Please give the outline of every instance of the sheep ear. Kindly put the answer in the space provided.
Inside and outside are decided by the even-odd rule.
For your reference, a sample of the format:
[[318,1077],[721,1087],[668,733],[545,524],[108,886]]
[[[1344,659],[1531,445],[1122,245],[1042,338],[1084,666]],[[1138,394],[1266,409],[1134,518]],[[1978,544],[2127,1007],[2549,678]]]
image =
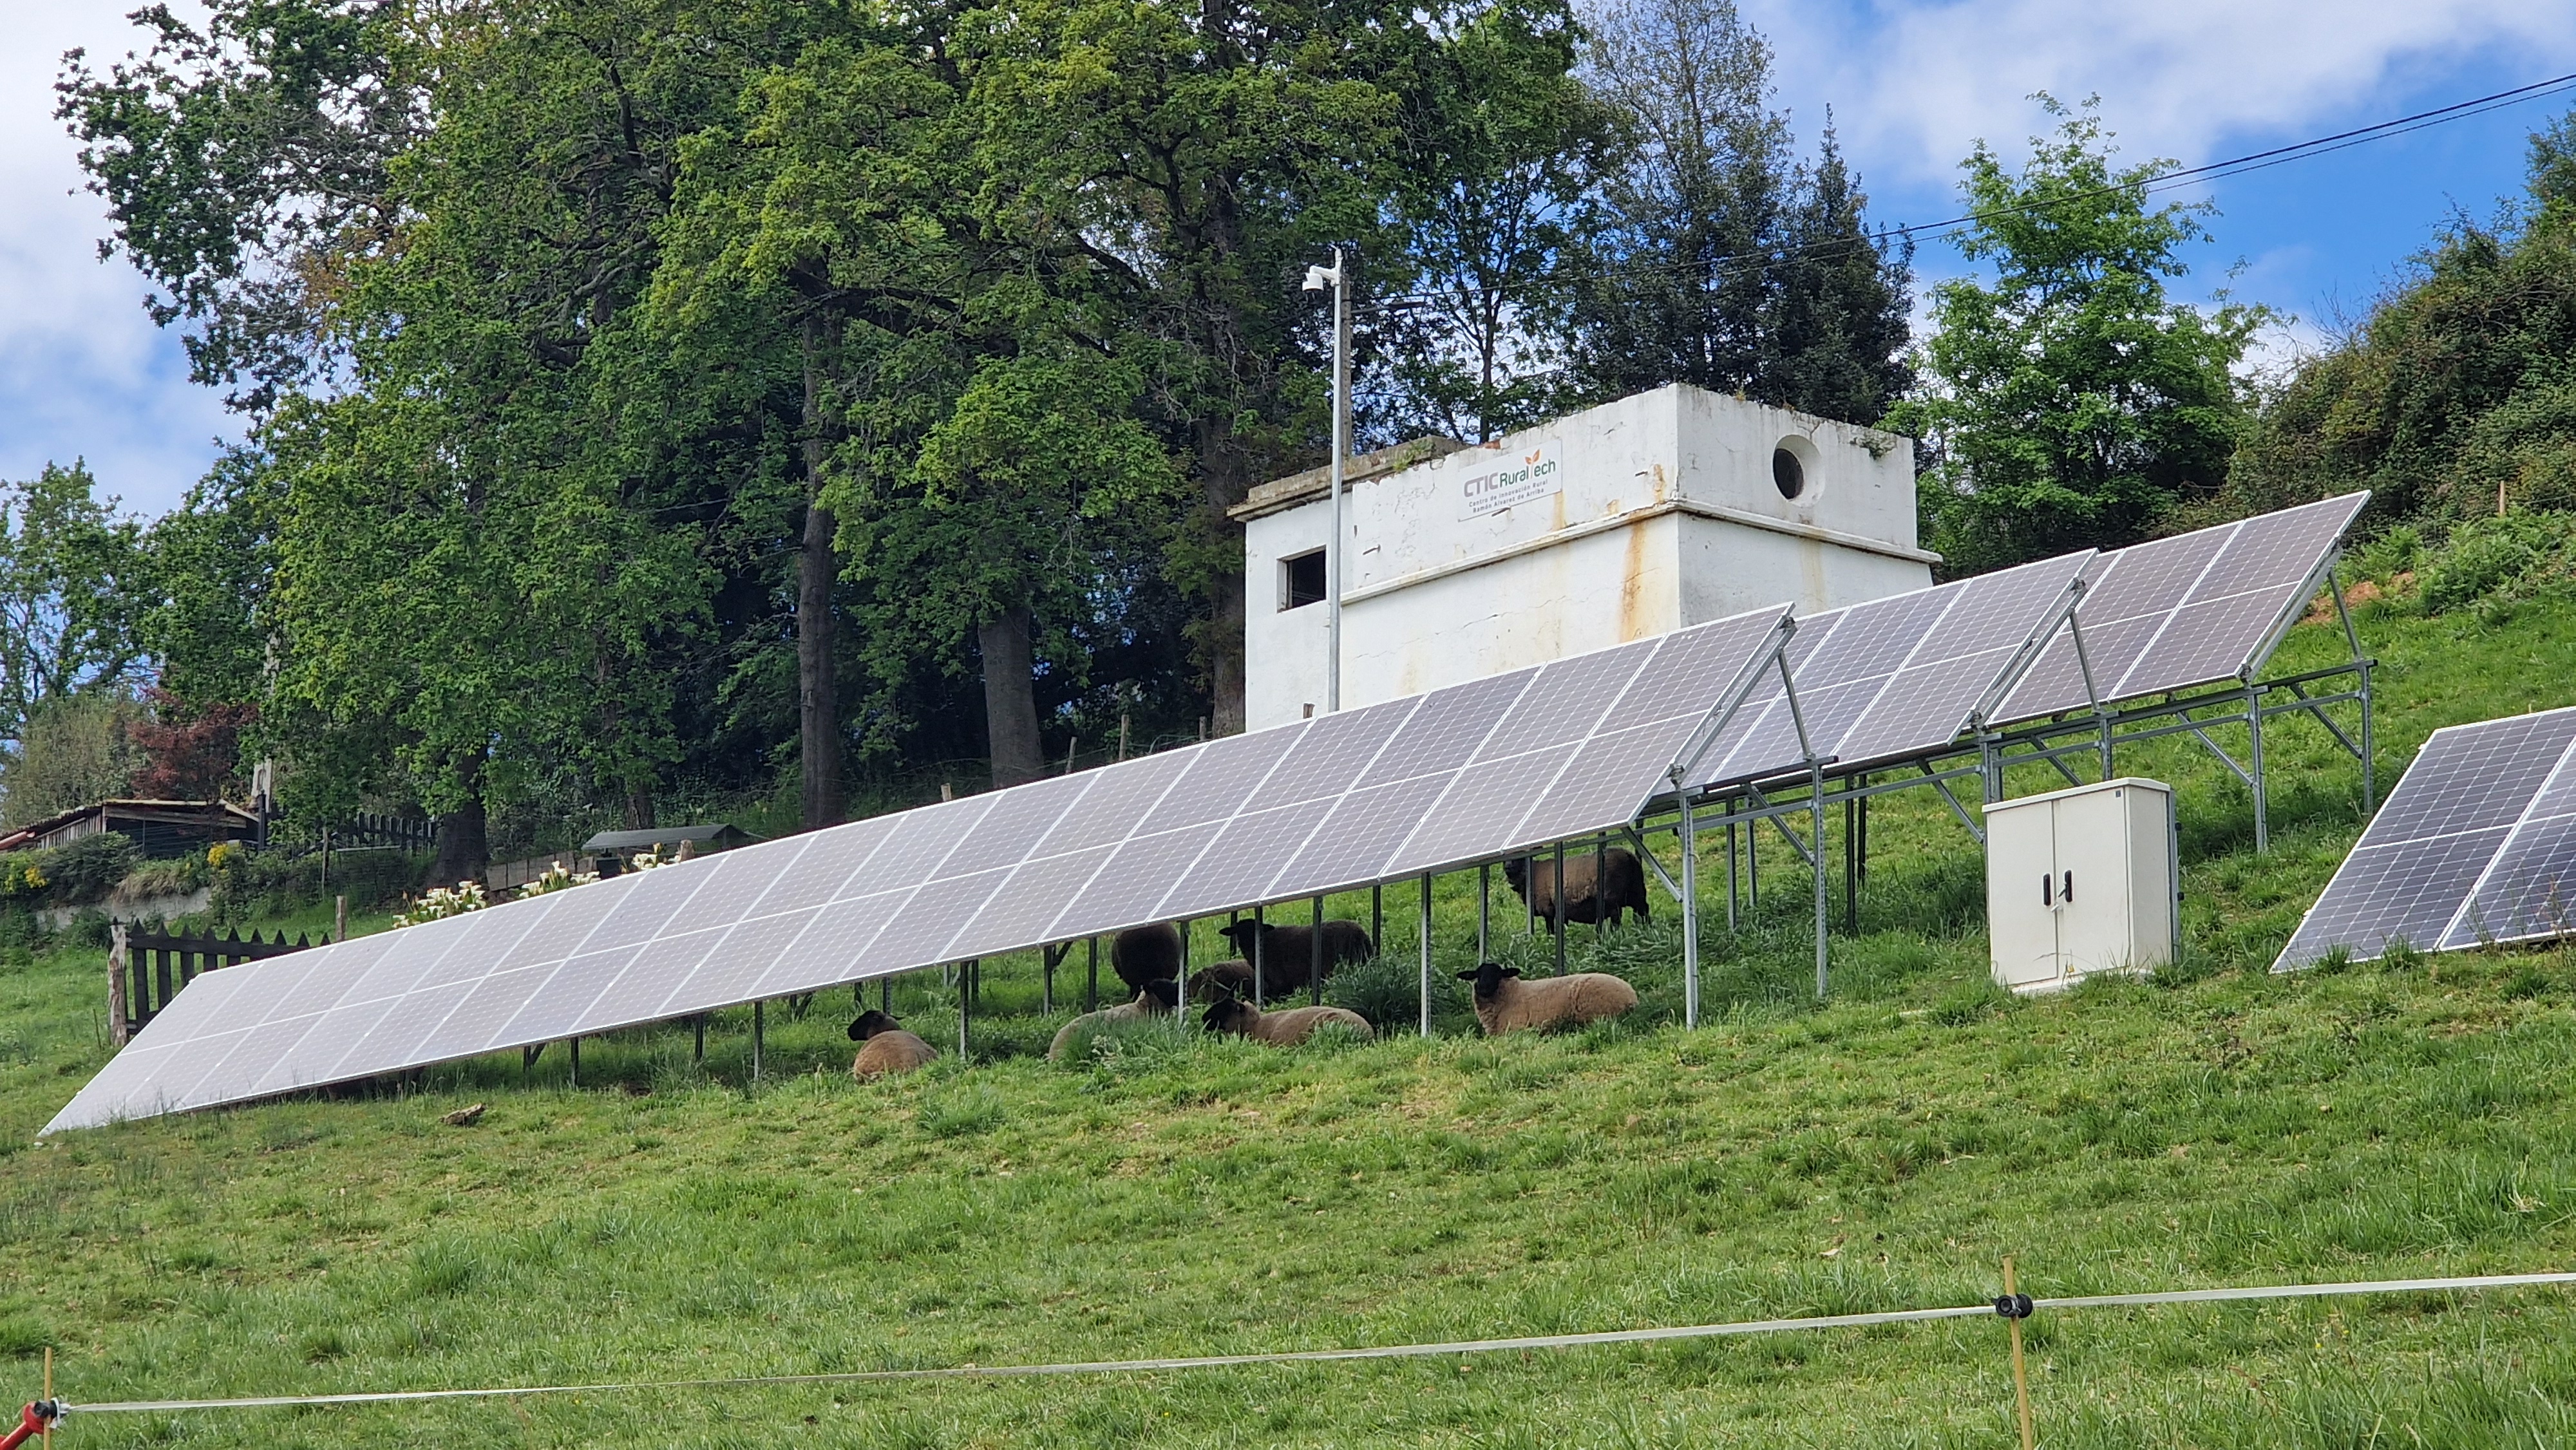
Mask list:
[[1457,979],[1463,981],[1474,981],[1479,975],[1478,971],[1472,970],[1468,971],[1461,971],[1454,974]]
[[1501,971],[1500,975],[1509,978],[1518,978],[1522,976],[1521,970],[1517,968],[1506,968]]

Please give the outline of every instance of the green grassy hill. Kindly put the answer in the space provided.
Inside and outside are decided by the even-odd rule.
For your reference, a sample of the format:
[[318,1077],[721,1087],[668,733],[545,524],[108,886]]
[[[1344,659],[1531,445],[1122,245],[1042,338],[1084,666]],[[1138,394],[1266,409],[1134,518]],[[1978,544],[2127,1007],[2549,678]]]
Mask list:
[[[578,1090],[555,1050],[527,1075],[513,1056],[436,1070],[414,1086],[30,1139],[104,1057],[99,958],[65,953],[0,976],[0,1373],[26,1398],[47,1342],[72,1400],[692,1377],[1325,1347],[1958,1303],[1992,1295],[2007,1252],[2037,1294],[2563,1267],[2576,1257],[2575,962],[2554,953],[2466,955],[2276,980],[2262,970],[2358,829],[2358,770],[2315,728],[2278,731],[2275,851],[2254,856],[2243,790],[2178,744],[2121,761],[2183,789],[2190,952],[2175,972],[2019,1003],[1985,989],[1979,854],[1936,798],[1895,797],[1877,813],[1861,935],[1835,941],[1836,999],[1809,1003],[1804,877],[1766,847],[1762,910],[1729,937],[1713,870],[1707,947],[1715,1025],[1690,1035],[1670,1024],[1679,949],[1674,917],[1573,951],[1638,979],[1647,1010],[1577,1036],[1483,1042],[1462,1034],[1290,1051],[1146,1032],[1083,1067],[1046,1066],[1033,961],[990,963],[976,1060],[879,1086],[849,1081],[845,994],[798,1020],[772,1012],[767,1080],[747,1083],[747,1013],[719,1020],[700,1066],[682,1029],[587,1043]],[[75,1419],[64,1445],[854,1445],[2007,1446],[2013,1431],[2003,1326],[1975,1319],[1924,1327],[1450,1360],[1037,1381],[633,1393],[430,1406]],[[2543,1446],[2576,1443],[2576,1300],[2529,1293],[2043,1316],[2031,1325],[2038,1420],[2047,1446]],[[2373,615],[2383,788],[2434,726],[2576,700],[2576,610],[2528,607],[2501,625]],[[1435,938],[1444,972],[1472,953],[1473,877],[1442,882]],[[899,988],[897,1010],[936,1043],[955,1030],[936,977]],[[1411,892],[1389,892],[1390,950],[1410,953]],[[2284,660],[2324,662],[2340,640],[2304,628]],[[438,1119],[475,1100],[491,1106],[470,1128]]]

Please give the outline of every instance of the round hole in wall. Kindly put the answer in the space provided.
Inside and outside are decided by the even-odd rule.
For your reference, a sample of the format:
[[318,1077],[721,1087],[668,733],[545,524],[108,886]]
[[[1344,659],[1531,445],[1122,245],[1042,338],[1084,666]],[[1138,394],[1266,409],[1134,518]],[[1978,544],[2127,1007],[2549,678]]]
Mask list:
[[1813,440],[1798,434],[1789,434],[1778,438],[1773,451],[1771,466],[1773,481],[1781,497],[1787,500],[1811,502],[1825,480],[1819,471],[1822,461]]
[[1772,474],[1775,485],[1783,498],[1796,500],[1806,489],[1805,467],[1799,457],[1786,446],[1775,447],[1772,457]]

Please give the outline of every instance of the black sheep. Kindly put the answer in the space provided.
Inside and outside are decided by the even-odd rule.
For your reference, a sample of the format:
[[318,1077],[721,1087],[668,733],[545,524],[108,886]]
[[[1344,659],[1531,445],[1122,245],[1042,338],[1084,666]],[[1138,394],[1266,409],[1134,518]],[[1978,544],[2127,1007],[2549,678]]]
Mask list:
[[[1608,847],[1601,852],[1601,866],[1607,889],[1595,890],[1595,855],[1591,849],[1568,850],[1564,863],[1565,897],[1563,920],[1569,923],[1618,925],[1624,910],[1633,910],[1640,921],[1650,919],[1649,902],[1643,869],[1636,856],[1624,848]],[[1554,927],[1556,903],[1550,887],[1555,878],[1556,861],[1553,855],[1505,860],[1504,874],[1508,883],[1537,917]]]
[[1159,923],[1120,931],[1111,941],[1110,958],[1114,972],[1132,993],[1145,990],[1149,982],[1176,981],[1181,977],[1182,941],[1178,928],[1170,923]]
[[[1218,930],[1220,935],[1230,940],[1241,959],[1259,964],[1264,994],[1274,996],[1306,987],[1314,971],[1313,926],[1258,925],[1246,917]],[[1330,976],[1341,964],[1367,961],[1376,955],[1376,948],[1365,928],[1353,920],[1328,920],[1322,924],[1323,950],[1319,980]],[[1260,955],[1255,957],[1256,938]]]

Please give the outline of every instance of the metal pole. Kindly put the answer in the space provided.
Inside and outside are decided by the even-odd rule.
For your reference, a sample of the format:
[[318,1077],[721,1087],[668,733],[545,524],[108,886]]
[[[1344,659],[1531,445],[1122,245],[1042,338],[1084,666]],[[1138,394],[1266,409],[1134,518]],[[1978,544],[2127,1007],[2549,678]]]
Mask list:
[[[1847,794],[1845,802],[1844,876],[1846,932],[1852,935],[1858,935],[1858,863],[1857,798]],[[1846,792],[1850,790],[1856,777],[1846,777]]]
[[1566,911],[1565,848],[1561,839],[1554,847],[1553,858],[1554,875],[1551,895],[1556,975],[1563,976],[1566,972]]
[[1726,827],[1727,851],[1728,929],[1731,934],[1738,930],[1738,829],[1733,820],[1736,810],[1736,802],[1731,799],[1726,802],[1726,813],[1729,819]]
[[762,1076],[764,1039],[764,1004],[756,1001],[753,1005],[752,1061],[751,1076],[756,1084]]
[[1489,958],[1490,924],[1490,896],[1491,862],[1479,865],[1478,900],[1477,954],[1480,963]]
[[1321,1005],[1320,981],[1324,971],[1324,898],[1320,895],[1312,897],[1309,967],[1310,1004]]
[[1685,792],[1680,801],[1681,895],[1686,1028],[1696,1029],[1699,1022],[1700,996],[1697,900],[1695,866],[1695,829],[1690,798]]
[[1041,948],[1042,956],[1042,995],[1041,1008],[1042,1014],[1052,1014],[1053,985],[1056,967],[1060,958],[1056,948],[1050,945]]
[[706,1018],[705,1014],[699,1014],[693,1020],[693,1064],[703,1064],[705,1033]]
[[1329,469],[1331,539],[1326,558],[1328,574],[1328,648],[1327,713],[1337,712],[1341,701],[1343,554],[1346,546],[1343,497],[1350,428],[1350,347],[1349,278],[1342,246],[1335,245],[1330,276],[1334,302],[1332,454]]
[[2250,747],[2250,771],[2255,829],[2255,843],[2258,854],[2268,851],[2268,818],[2260,696],[2258,688],[2250,684],[2246,688],[2247,713]]
[[2363,761],[2364,820],[2375,814],[2375,749],[2373,730],[2372,662],[2365,660],[2360,663],[2360,739]]
[[1265,1007],[1266,985],[1264,912],[1262,907],[1256,905],[1253,911],[1254,933],[1251,965],[1253,977],[1255,1008]]
[[1419,936],[1419,1032],[1426,1040],[1432,1035],[1431,984],[1433,952],[1432,937],[1432,876],[1427,872],[1420,877]]
[[1829,894],[1824,864],[1825,827],[1824,782],[1821,766],[1811,755],[1810,769],[1812,794],[1811,856],[1813,864],[1816,991],[1819,1001],[1828,996],[1828,948]]
[[1099,963],[1099,940],[1096,935],[1088,939],[1087,954],[1087,978],[1085,1000],[1085,1012],[1098,1009]]
[[958,1018],[958,1055],[961,1062],[968,1060],[970,1036],[968,999],[964,989],[962,976],[959,983]]
[[1384,937],[1383,883],[1374,883],[1371,887],[1371,925],[1370,942],[1372,954],[1383,949]]

